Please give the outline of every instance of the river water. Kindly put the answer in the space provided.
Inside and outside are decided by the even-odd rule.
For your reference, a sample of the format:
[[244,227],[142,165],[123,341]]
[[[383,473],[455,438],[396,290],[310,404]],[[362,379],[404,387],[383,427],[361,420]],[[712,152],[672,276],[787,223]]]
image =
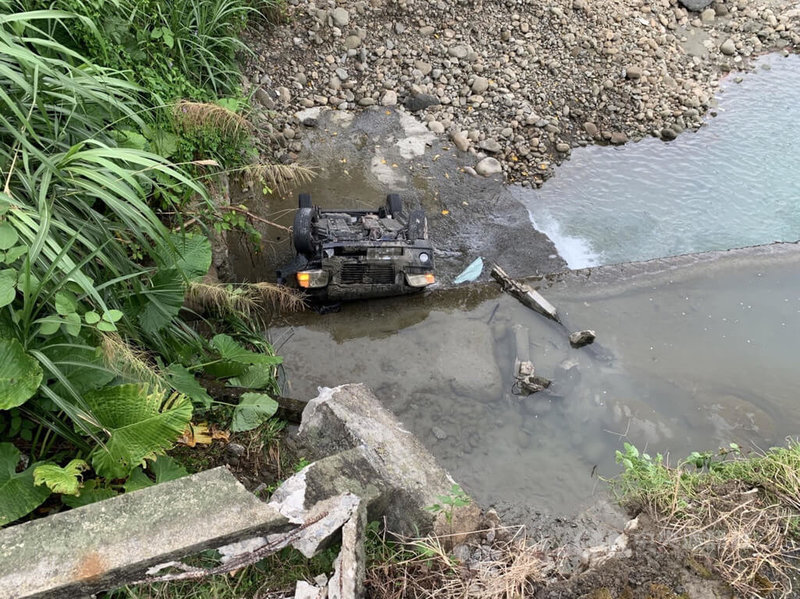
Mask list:
[[[570,272],[540,282],[543,294],[557,306],[569,330],[596,329],[599,340],[587,348],[571,349],[564,328],[537,315],[491,286],[469,286],[408,298],[396,298],[346,305],[335,315],[300,314],[271,329],[271,339],[285,358],[287,395],[315,397],[318,387],[365,381],[483,506],[526,506],[551,514],[575,514],[607,491],[600,479],[620,472],[613,455],[626,440],[650,452],[664,452],[674,461],[694,450],[713,450],[734,441],[749,449],[779,444],[800,430],[796,344],[800,331],[800,244],[782,245]],[[718,116],[707,127],[666,144],[654,138],[619,148],[580,149],[538,193],[517,189],[537,225],[549,230],[560,252],[573,267],[620,262],[800,238],[800,155],[797,102],[787,99],[800,89],[800,59],[767,57],[762,63],[772,67],[743,75],[742,84],[729,83],[721,97]],[[531,357],[539,374],[555,381],[551,390],[524,398],[514,394],[515,325],[529,329]]]
[[536,228],[548,234],[571,268],[645,260],[659,257],[800,239],[800,100],[800,56],[770,55],[760,58],[753,73],[731,74],[720,88],[716,118],[709,117],[705,126],[695,133],[682,135],[667,144],[653,137],[616,148],[593,146],[577,149],[540,190],[516,189],[516,196],[527,205]]

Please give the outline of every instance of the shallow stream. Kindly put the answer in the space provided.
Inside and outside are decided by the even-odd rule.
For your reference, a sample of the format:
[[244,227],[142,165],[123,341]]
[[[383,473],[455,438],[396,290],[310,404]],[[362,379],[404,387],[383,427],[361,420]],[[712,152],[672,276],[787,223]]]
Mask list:
[[[484,506],[494,505],[520,520],[530,517],[517,509],[522,504],[547,513],[574,514],[607,490],[599,478],[617,474],[613,453],[627,440],[650,452],[668,453],[674,461],[694,450],[711,450],[734,441],[747,448],[771,446],[800,431],[796,345],[800,332],[800,245],[783,243],[755,249],[582,270],[543,280],[543,294],[557,306],[569,330],[596,329],[598,343],[583,349],[570,348],[564,328],[537,315],[489,284],[438,290],[428,295],[351,304],[332,315],[301,314],[269,332],[286,362],[287,395],[313,398],[318,387],[365,381]],[[800,238],[800,102],[800,57],[768,57],[738,85],[730,80],[707,127],[666,144],[653,138],[619,148],[591,147],[578,150],[538,192],[519,188],[512,191],[528,208],[536,225],[549,233],[571,267],[632,261]],[[536,372],[555,381],[551,390],[524,398],[514,394],[515,324],[527,327]]]
[[653,137],[616,148],[593,146],[577,149],[540,190],[517,188],[515,194],[528,208],[535,226],[553,240],[560,254],[572,268],[646,260],[661,257],[800,239],[800,69],[800,56],[767,55],[758,60],[754,72],[729,75],[721,86],[716,112],[698,132],[681,135],[667,144]]

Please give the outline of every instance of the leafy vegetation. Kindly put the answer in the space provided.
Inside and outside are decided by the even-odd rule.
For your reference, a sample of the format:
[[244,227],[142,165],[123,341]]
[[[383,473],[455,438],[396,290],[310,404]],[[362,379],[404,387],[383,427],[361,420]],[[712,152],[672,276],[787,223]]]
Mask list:
[[[58,3],[59,11],[38,0],[0,0],[0,436],[14,443],[0,443],[0,526],[29,514],[56,492],[70,508],[182,474],[163,454],[185,433],[191,422],[215,403],[200,383],[208,376],[253,389],[242,406],[231,409],[237,430],[253,429],[274,413],[275,375],[280,359],[234,310],[220,309],[202,323],[204,330],[224,330],[208,341],[185,318],[185,295],[208,272],[212,254],[204,223],[223,219],[197,175],[217,166],[225,151],[248,155],[248,130],[223,128],[220,114],[236,114],[222,103],[207,111],[218,120],[178,119],[171,108],[179,98],[217,102],[220,94],[238,95],[238,77],[233,54],[242,48],[235,35],[254,8],[243,0],[161,2],[154,0],[70,0]],[[193,145],[211,130],[223,151]],[[187,203],[196,207],[193,232],[182,226]],[[224,287],[222,295],[254,297],[257,293]]]
[[791,440],[786,447],[776,447],[762,453],[745,456],[735,443],[715,454],[695,452],[672,468],[661,454],[652,457],[627,442],[617,456],[625,471],[611,483],[622,504],[636,511],[645,511],[661,526],[671,541],[684,544],[697,554],[698,560],[705,563],[744,596],[788,596],[796,582],[797,553],[800,548],[800,443]]

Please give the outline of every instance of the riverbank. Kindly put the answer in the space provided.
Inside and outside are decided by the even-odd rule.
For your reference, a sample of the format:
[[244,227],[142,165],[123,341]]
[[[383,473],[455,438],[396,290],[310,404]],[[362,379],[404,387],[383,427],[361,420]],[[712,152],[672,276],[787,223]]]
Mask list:
[[[255,54],[246,66],[247,84],[271,116],[260,124],[261,134],[288,160],[294,160],[302,149],[303,128],[294,113],[317,106],[352,112],[371,106],[400,107],[419,116],[430,131],[470,154],[482,173],[503,171],[508,181],[537,186],[553,174],[553,167],[568,157],[572,147],[595,142],[617,144],[654,134],[668,141],[684,130],[702,127],[703,116],[713,105],[714,92],[722,73],[747,68],[750,58],[769,50],[796,51],[800,44],[800,9],[783,0],[713,2],[700,12],[690,11],[675,0],[638,1],[627,5],[611,0],[589,3],[579,0],[558,0],[546,6],[538,4],[464,2],[458,4],[406,2],[289,3],[287,23],[269,31],[250,30],[245,41]],[[480,14],[480,26],[476,25],[473,15]]]

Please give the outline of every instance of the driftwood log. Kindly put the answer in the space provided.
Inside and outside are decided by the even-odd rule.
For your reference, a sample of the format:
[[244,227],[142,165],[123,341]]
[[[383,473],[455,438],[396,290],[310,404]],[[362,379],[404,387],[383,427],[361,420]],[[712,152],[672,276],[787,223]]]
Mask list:
[[492,267],[491,275],[500,285],[503,290],[519,300],[522,304],[547,317],[555,321],[560,323],[556,308],[540,294],[528,285],[513,279],[499,266],[496,264]]
[[[235,387],[227,386],[220,381],[201,377],[200,381],[202,385],[213,398],[232,403],[237,403],[241,400],[241,396],[246,393],[259,392],[256,390],[240,387]],[[292,423],[300,423],[303,410],[307,404],[307,401],[281,396],[271,396],[279,405],[277,416]]]

